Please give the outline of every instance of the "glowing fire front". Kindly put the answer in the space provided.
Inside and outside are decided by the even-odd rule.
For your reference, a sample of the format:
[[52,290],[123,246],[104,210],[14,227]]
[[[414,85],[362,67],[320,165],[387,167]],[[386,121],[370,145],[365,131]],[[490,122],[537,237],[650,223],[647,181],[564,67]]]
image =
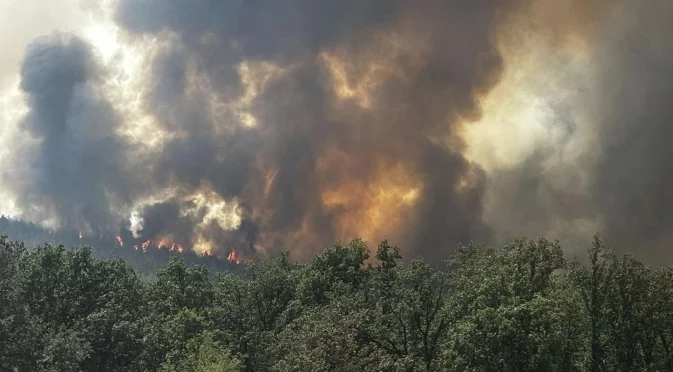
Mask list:
[[231,262],[235,262],[236,264],[240,264],[240,260],[236,251],[235,250],[231,250],[227,258],[227,260]]
[[[125,242],[121,235],[114,236],[115,245],[121,248],[126,246],[131,247],[136,251],[140,251],[146,253],[151,250],[166,250],[172,253],[177,254],[184,253],[185,249],[182,244],[170,241],[166,239]],[[230,249],[226,257],[217,254],[211,249],[200,251],[196,249],[191,249],[192,252],[200,256],[216,257],[221,260],[224,259],[232,263],[238,264],[242,264],[243,260],[239,252],[233,249]],[[80,231],[77,235],[80,240],[95,238],[94,239],[102,240],[105,234],[99,233],[87,235]]]
[[[183,253],[184,249],[182,245],[174,242],[168,242],[164,240],[155,241],[153,240],[146,240],[140,244],[134,245],[134,249],[136,250],[142,249],[143,252],[147,252],[150,247],[162,250],[167,250],[171,252]],[[117,237],[118,244],[122,247],[124,243],[121,237]]]

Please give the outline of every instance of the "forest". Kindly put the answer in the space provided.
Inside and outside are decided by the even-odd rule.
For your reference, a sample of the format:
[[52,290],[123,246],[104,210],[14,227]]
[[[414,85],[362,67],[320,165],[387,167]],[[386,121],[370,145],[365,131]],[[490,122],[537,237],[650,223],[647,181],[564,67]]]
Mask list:
[[88,247],[72,248],[48,244],[31,247],[3,236],[0,240],[0,371],[26,372],[125,371],[191,372],[246,371],[514,371],[673,371],[673,268],[649,268],[632,255],[619,255],[604,246],[598,234],[588,246],[586,257],[567,261],[558,241],[519,238],[500,248],[476,244],[461,246],[440,265],[404,260],[399,249],[383,241],[375,248],[358,239],[333,245],[306,263],[295,262],[286,252],[271,260],[247,262],[239,271],[209,269],[176,254],[151,276],[141,275],[122,259],[96,257]]

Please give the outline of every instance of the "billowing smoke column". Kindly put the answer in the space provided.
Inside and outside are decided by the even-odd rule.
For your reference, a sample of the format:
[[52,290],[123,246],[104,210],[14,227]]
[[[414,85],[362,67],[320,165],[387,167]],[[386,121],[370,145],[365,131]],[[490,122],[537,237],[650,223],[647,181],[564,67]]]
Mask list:
[[[155,166],[162,181],[193,189],[206,183],[224,199],[238,198],[247,204],[246,213],[259,227],[260,247],[286,246],[299,252],[314,253],[333,241],[361,235],[371,239],[387,237],[432,259],[445,255],[457,242],[488,238],[489,230],[481,221],[481,202],[485,178],[482,170],[465,160],[458,131],[467,119],[479,117],[478,97],[497,82],[502,62],[493,42],[498,15],[503,16],[509,5],[502,1],[390,1],[307,1],[201,2],[123,0],[118,5],[117,22],[133,35],[171,38],[171,44],[157,54],[152,71],[153,86],[147,97],[148,106],[166,131],[177,134],[165,147]],[[266,69],[271,76],[260,93],[249,102],[248,117],[226,108],[213,117],[212,102],[240,101],[249,90],[247,79],[259,79]]]
[[[114,18],[129,45],[151,45],[138,94],[154,126],[142,136],[127,129],[135,125],[108,101],[110,73],[101,67],[88,45],[77,37],[59,34],[37,40],[27,50],[21,71],[21,86],[30,108],[20,128],[29,137],[2,178],[15,193],[26,218],[96,230],[122,230],[122,236],[141,240],[167,238],[200,251],[272,252],[280,247],[290,249],[297,258],[306,258],[336,240],[360,236],[373,241],[386,238],[406,249],[406,256],[422,255],[431,260],[445,257],[457,243],[475,240],[490,242],[514,235],[558,232],[575,237],[601,230],[614,242],[651,244],[653,254],[673,243],[672,151],[669,143],[672,113],[667,100],[673,90],[673,48],[668,39],[673,31],[673,6],[669,2],[601,1],[414,0],[328,0],[246,1],[116,0]],[[535,149],[514,165],[483,167],[468,157],[467,127],[482,118],[483,99],[502,81],[505,68],[515,69],[511,58],[524,49],[527,32],[543,36],[558,51],[581,39],[581,52],[590,62],[591,79],[577,79],[578,90],[549,104],[561,136],[538,146],[517,138],[509,146]],[[556,69],[564,73],[565,59],[549,54]],[[593,221],[589,228],[577,232],[578,221]]]
[[[287,247],[303,258],[336,241],[362,235],[368,239],[388,238],[431,258],[443,256],[459,242],[490,237],[480,215],[485,178],[483,172],[465,159],[459,129],[467,119],[479,117],[478,97],[497,82],[502,65],[493,41],[499,15],[508,10],[508,2],[487,0],[468,3],[457,1],[313,1],[196,2],[120,0],[116,9],[116,21],[132,39],[154,38],[162,40],[146,73],[145,109],[152,114],[165,140],[158,151],[136,152],[120,133],[118,118],[85,87],[96,83],[97,73],[87,46],[73,38],[58,36],[36,42],[28,52],[23,66],[22,89],[30,96],[30,113],[25,128],[40,140],[38,161],[24,181],[40,189],[22,191],[22,195],[43,197],[45,208],[65,225],[85,221],[91,229],[112,227],[137,201],[158,190],[177,189],[178,197],[147,204],[141,210],[143,224],[136,233],[148,238],[168,234],[183,244],[208,245],[207,250],[236,248],[268,250]],[[190,196],[202,190],[214,193],[221,200],[236,204],[240,220],[233,229],[214,221],[204,222],[211,206],[198,207]],[[35,200],[22,200],[22,205],[36,205]]]
[[[206,184],[224,199],[237,198],[246,204],[244,215],[259,228],[258,245],[267,248],[283,246],[309,255],[338,239],[347,239],[363,233],[369,239],[388,237],[427,256],[441,257],[459,241],[488,238],[489,232],[481,220],[481,202],[485,175],[461,155],[463,147],[457,131],[466,119],[480,115],[476,99],[496,82],[502,63],[493,43],[497,12],[506,10],[506,2],[386,1],[272,1],[242,2],[120,1],[117,14],[118,23],[133,35],[171,38],[171,44],[156,54],[151,72],[153,85],[147,96],[147,104],[165,131],[174,134],[155,163],[158,182],[194,189]],[[239,115],[230,107],[213,114],[213,102],[241,101],[249,90],[250,80],[271,74],[262,91],[248,103],[248,116]]]
[[141,190],[126,167],[129,162],[126,143],[115,135],[119,120],[113,109],[97,92],[97,88],[104,77],[95,62],[89,45],[75,36],[56,33],[50,36],[38,39],[29,46],[21,70],[21,88],[27,95],[29,113],[20,125],[30,140],[24,143],[25,149],[16,148],[15,168],[5,169],[3,175],[18,191],[20,205],[26,206],[24,213],[31,220],[44,221],[56,216],[63,226],[82,226],[92,231],[120,224],[112,212],[113,204],[134,198],[134,190]]

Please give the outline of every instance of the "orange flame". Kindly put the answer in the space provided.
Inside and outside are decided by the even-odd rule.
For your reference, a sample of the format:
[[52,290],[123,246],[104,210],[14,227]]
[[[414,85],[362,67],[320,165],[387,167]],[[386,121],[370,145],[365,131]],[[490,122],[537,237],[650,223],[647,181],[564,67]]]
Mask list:
[[124,244],[122,238],[119,236],[116,237],[117,243],[121,246],[119,247],[123,247]]
[[183,249],[182,245],[174,243],[171,246],[170,251],[176,251],[180,253],[183,253],[184,249]]
[[154,241],[152,240],[147,240],[140,244],[140,246],[136,245],[134,247],[135,251],[136,250],[142,249],[143,252],[147,252],[151,246],[158,249],[166,249],[171,252],[183,253],[184,249],[182,245],[174,242],[169,242],[165,240]]
[[163,239],[157,242],[151,242],[151,244],[155,246],[159,249],[167,249],[171,252],[177,252],[182,253],[184,250],[182,246],[183,245],[177,244],[179,243],[169,242]]
[[231,262],[235,262],[236,264],[240,264],[240,260],[238,257],[238,255],[235,250],[231,250],[227,258],[227,260]]

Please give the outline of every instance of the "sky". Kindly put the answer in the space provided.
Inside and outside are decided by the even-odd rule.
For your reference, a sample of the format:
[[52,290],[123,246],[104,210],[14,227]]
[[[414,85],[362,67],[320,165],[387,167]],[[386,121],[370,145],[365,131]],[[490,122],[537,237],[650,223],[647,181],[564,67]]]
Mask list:
[[55,30],[72,31],[78,32],[88,24],[88,18],[76,1],[68,0],[58,0],[47,2],[36,0],[17,1],[11,0],[1,0],[0,5],[0,33],[2,37],[3,58],[0,62],[0,81],[6,89],[17,76],[19,67],[27,44],[37,37],[50,33]]

